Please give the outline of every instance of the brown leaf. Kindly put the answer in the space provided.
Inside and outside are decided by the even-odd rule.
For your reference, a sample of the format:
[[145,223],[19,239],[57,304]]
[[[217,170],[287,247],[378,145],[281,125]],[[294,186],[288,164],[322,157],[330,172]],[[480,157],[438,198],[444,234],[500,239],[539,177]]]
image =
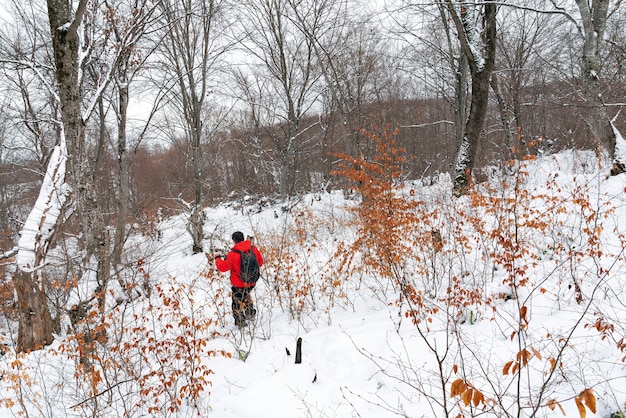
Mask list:
[[579,411],[580,417],[581,418],[586,418],[586,411],[585,407],[582,402],[577,396],[574,400]]
[[477,407],[482,401],[483,405],[485,401],[484,396],[481,392],[475,389],[473,395],[473,402],[475,407]]
[[460,395],[467,390],[467,386],[463,380],[462,379],[458,379],[452,383],[451,387],[450,396],[451,398]]
[[520,363],[521,367],[523,367],[527,365],[530,359],[531,355],[529,351],[525,349],[524,349],[517,353],[516,357],[517,359]]
[[551,364],[551,370],[554,370],[556,366],[556,359],[552,358],[551,358],[549,360]]
[[514,362],[512,361],[508,361],[504,366],[502,373],[504,375],[508,375],[510,371],[510,369]]
[[468,406],[472,400],[473,390],[471,389],[469,389],[463,393],[461,397],[463,402],[465,406]]
[[528,307],[526,306],[522,306],[520,309],[520,316],[523,321],[527,324],[528,322],[527,315],[528,311]]
[[533,347],[531,347],[532,350],[534,354],[537,359],[542,360],[542,357],[540,353]]
[[585,404],[590,411],[595,414],[596,412],[596,398],[594,394],[593,393],[592,389],[589,388],[584,390],[579,394],[579,397]]
[[547,405],[550,410],[555,410],[556,407],[558,407],[563,415],[567,415],[566,414],[561,404],[555,399],[552,399],[547,402]]

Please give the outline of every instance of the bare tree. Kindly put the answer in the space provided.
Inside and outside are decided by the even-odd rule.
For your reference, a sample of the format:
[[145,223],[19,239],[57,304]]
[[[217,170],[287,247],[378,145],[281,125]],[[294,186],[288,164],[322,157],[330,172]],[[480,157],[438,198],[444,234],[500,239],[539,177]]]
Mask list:
[[[127,287],[118,273],[122,262],[122,254],[127,235],[127,226],[130,198],[130,167],[128,131],[128,113],[131,85],[138,75],[144,68],[146,59],[151,55],[154,46],[142,45],[142,40],[155,24],[161,25],[157,21],[157,3],[150,3],[146,0],[136,0],[129,3],[122,1],[108,0],[104,2],[108,12],[104,16],[105,26],[110,29],[110,49],[118,54],[116,70],[113,75],[114,89],[117,93],[117,100],[112,100],[117,120],[117,138],[115,151],[118,171],[117,180],[117,209],[114,240],[111,251],[111,261],[115,269],[115,273],[123,288]],[[134,145],[135,149],[141,144],[141,137],[136,140]],[[151,112],[144,128],[144,132],[151,120]]]
[[[428,3],[419,3],[403,0],[397,9],[388,10],[396,25],[392,32],[399,38],[402,46],[401,55],[404,61],[400,69],[409,73],[418,91],[416,97],[434,98],[437,102],[442,101],[451,109],[452,117],[448,117],[446,112],[435,120],[413,121],[406,127],[423,129],[434,125],[453,125],[453,134],[440,133],[428,142],[433,149],[432,154],[436,159],[445,161],[452,157],[445,150],[451,148],[445,145],[449,136],[454,142],[452,148],[457,149],[463,140],[469,107],[470,70],[467,56],[462,51],[456,35],[454,23],[448,17],[448,8],[444,2]],[[440,163],[440,171],[449,170],[449,160],[446,166]]]
[[[251,64],[243,69],[237,71],[236,78],[250,110],[249,114],[259,135],[270,139],[275,155],[275,174],[280,195],[286,197],[294,192],[294,176],[297,170],[298,154],[306,146],[301,135],[308,127],[301,126],[306,113],[316,101],[318,93],[313,88],[321,77],[315,56],[314,40],[307,36],[294,22],[297,18],[291,3],[278,0],[246,0],[245,5],[245,17],[242,15],[242,27],[245,37],[241,44],[245,51],[252,57]],[[297,6],[300,11],[309,10],[307,2],[298,2]]]
[[614,131],[604,105],[602,94],[601,70],[602,66],[601,58],[605,42],[604,36],[608,20],[613,12],[619,8],[621,0],[614,1],[608,0],[576,0],[580,16],[581,33],[584,40],[582,50],[582,63],[581,67],[583,87],[582,93],[587,103],[588,111],[584,112],[586,120],[592,135],[599,145],[608,151],[613,163],[611,174],[619,174],[626,171],[625,161],[619,161],[615,152],[616,139]]
[[223,118],[222,109],[208,101],[218,87],[223,55],[232,47],[225,31],[228,27],[225,14],[228,4],[226,0],[206,0],[198,1],[186,0],[178,3],[164,3],[163,8],[167,31],[163,45],[163,72],[166,76],[165,81],[173,83],[167,88],[174,113],[167,118],[176,122],[180,114],[181,123],[172,131],[172,143],[176,145],[180,135],[184,135],[188,148],[179,150],[187,154],[192,181],[190,186],[191,203],[187,203],[184,195],[179,197],[189,215],[188,230],[193,240],[193,253],[203,252],[203,228],[204,220],[203,208],[206,187],[205,166],[208,161],[205,148],[207,142],[213,137]]
[[327,0],[311,3],[310,7],[302,7],[302,2],[291,0],[290,4],[294,13],[294,20],[302,32],[309,40],[319,64],[319,70],[324,80],[323,93],[328,96],[329,105],[322,110],[329,115],[337,114],[339,135],[343,149],[349,155],[358,156],[362,151],[364,138],[361,134],[361,129],[365,128],[364,120],[368,117],[367,107],[378,99],[377,94],[385,89],[385,84],[389,80],[383,73],[385,63],[389,61],[388,46],[382,39],[382,34],[372,28],[368,21],[372,17],[362,13],[355,13],[356,3],[349,0]]
[[[18,245],[17,262],[17,270],[14,274],[13,283],[17,295],[19,324],[17,348],[22,351],[40,348],[52,342],[52,320],[46,297],[46,281],[43,274],[47,254],[53,241],[57,227],[62,220],[68,190],[64,186],[66,163],[67,158],[65,136],[61,135],[50,157],[39,196],[24,225]],[[38,61],[23,59],[24,65],[32,69],[44,84],[50,87],[50,83],[37,71]],[[74,28],[74,37],[70,36],[67,42],[71,44],[77,43],[76,28]],[[74,134],[80,127],[68,123],[68,131]],[[70,27],[63,26],[69,19],[55,26],[55,30],[63,25],[62,32]],[[50,94],[55,95],[54,89],[49,88]],[[74,54],[78,53],[77,46]],[[25,90],[21,90],[24,97]]]
[[[453,111],[454,136],[456,141],[456,156],[453,164],[454,194],[459,195],[466,193],[469,187],[485,120],[487,115],[491,76],[494,66],[496,51],[496,23],[497,5],[492,2],[462,2],[454,0],[435,3],[418,4],[408,1],[402,1],[400,7],[390,12],[400,30],[396,31],[405,45],[405,53],[413,67],[403,67],[413,71],[412,76],[420,78],[424,85],[421,94],[431,98],[436,95],[445,99],[450,105]],[[451,123],[447,119],[438,123]],[[437,143],[441,143],[444,138],[438,138]]]
[[[498,57],[495,69],[491,79],[491,87],[497,101],[501,125],[505,136],[510,158],[518,158],[532,152],[529,146],[530,138],[536,136],[537,132],[533,132],[528,113],[524,107],[524,103],[533,103],[537,99],[528,92],[530,85],[540,85],[545,74],[544,65],[537,59],[537,51],[548,52],[553,41],[553,34],[554,16],[538,14],[534,11],[526,8],[509,7],[499,20],[501,26],[498,32]],[[518,5],[524,4],[520,1]]]

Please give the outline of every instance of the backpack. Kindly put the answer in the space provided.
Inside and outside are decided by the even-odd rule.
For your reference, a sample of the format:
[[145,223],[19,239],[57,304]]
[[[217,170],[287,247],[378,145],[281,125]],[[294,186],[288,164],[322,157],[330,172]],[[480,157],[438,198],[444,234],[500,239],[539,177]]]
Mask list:
[[253,247],[251,247],[249,251],[246,252],[238,250],[233,249],[232,251],[240,254],[241,258],[240,273],[240,277],[243,282],[247,284],[255,284],[260,277],[260,267],[257,259],[253,251]]

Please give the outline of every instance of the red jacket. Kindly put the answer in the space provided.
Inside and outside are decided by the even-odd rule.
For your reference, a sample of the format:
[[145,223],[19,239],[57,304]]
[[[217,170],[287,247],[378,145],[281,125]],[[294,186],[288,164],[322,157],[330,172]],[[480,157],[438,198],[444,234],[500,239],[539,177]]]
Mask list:
[[[240,279],[241,255],[231,250],[237,250],[244,252],[250,251],[251,245],[250,240],[244,240],[234,245],[233,247],[224,259],[220,258],[216,258],[215,261],[216,266],[219,271],[224,272],[230,271],[231,286],[241,288],[254,286],[254,283],[245,283]],[[259,266],[263,266],[263,257],[256,246],[252,248],[255,255]]]

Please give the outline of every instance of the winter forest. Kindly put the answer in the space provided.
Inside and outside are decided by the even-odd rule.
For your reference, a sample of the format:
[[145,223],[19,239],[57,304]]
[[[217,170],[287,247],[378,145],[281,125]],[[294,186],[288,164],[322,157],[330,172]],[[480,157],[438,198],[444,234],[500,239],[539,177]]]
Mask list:
[[[620,0],[376,0],[0,0],[0,417],[429,417],[580,417],[625,418],[626,405],[626,4]],[[237,229],[252,237],[265,260],[253,297],[258,316],[244,328],[233,324],[229,275],[216,270],[212,257],[227,254]]]

